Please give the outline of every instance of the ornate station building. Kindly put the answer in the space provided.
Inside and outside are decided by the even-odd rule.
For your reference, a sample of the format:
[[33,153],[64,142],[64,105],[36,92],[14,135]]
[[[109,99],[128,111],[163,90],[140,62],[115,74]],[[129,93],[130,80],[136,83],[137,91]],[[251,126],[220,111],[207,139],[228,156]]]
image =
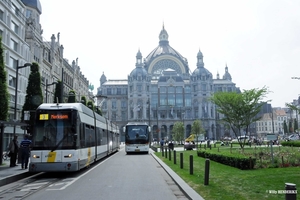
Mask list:
[[225,68],[225,73],[221,79],[218,73],[216,79],[214,79],[212,73],[204,67],[203,56],[201,50],[196,54],[197,62],[197,67],[192,73],[189,67],[188,60],[177,51],[170,46],[167,32],[163,26],[159,36],[159,45],[143,59],[142,53],[139,50],[136,55],[136,61],[135,66],[126,79],[108,80],[103,73],[100,79],[100,86],[97,93],[103,115],[115,123],[117,123],[121,130],[126,123],[132,121],[145,121],[152,126],[153,140],[163,138],[168,140],[172,140],[172,130],[174,123],[179,121],[183,122],[185,129],[185,138],[190,135],[192,125],[194,120],[201,120],[205,130],[207,138],[217,139],[228,134],[220,120],[219,115],[216,111],[215,106],[208,100],[216,91],[239,91],[232,79],[227,66]]

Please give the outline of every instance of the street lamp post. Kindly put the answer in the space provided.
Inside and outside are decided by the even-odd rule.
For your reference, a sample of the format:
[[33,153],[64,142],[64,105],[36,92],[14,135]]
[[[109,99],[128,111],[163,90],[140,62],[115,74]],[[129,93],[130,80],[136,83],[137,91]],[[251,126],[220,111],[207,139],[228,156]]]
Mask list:
[[46,103],[48,103],[47,99],[48,101],[48,89],[47,91],[48,86],[55,85],[53,84],[57,84],[57,82],[53,82],[50,84],[48,84],[48,80],[46,80]]
[[[150,97],[147,102],[148,106],[148,118],[149,122],[148,126],[151,127],[150,122]],[[151,146],[152,139],[151,135],[151,131],[149,134],[150,138],[149,136],[150,140],[150,148]],[[152,132],[152,129],[151,130]]]
[[160,136],[159,132],[160,132],[159,128],[158,115],[158,105],[156,102],[156,115],[157,123],[157,127],[156,131],[158,143],[162,138]]
[[[17,93],[18,87],[18,81],[19,69],[31,66],[33,65],[30,63],[26,63],[22,66],[19,66],[19,60],[17,60],[16,73],[16,78],[15,93],[14,111],[14,119],[16,122],[17,118],[17,98],[18,100],[17,96],[18,92]],[[16,125],[14,125],[14,128],[13,133],[15,137],[16,131]]]
[[184,120],[185,116],[185,113],[182,113],[183,117],[182,116],[184,130],[184,137],[186,137],[185,128],[185,124]]

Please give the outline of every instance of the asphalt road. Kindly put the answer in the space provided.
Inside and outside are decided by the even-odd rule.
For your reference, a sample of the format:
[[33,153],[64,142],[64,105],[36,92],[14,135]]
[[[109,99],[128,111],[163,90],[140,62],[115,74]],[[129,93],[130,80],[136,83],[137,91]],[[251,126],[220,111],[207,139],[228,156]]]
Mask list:
[[22,199],[39,200],[46,200],[61,199],[68,200],[81,199],[129,200],[143,199],[144,200],[169,200],[188,199],[173,180],[153,157],[149,154],[140,154],[126,155],[123,148],[120,151],[102,162],[98,163],[90,169],[78,174],[77,176],[72,175],[59,179],[54,179],[49,177],[31,182],[28,184],[22,184],[16,190],[20,192],[25,191],[32,191],[29,196],[23,196]]

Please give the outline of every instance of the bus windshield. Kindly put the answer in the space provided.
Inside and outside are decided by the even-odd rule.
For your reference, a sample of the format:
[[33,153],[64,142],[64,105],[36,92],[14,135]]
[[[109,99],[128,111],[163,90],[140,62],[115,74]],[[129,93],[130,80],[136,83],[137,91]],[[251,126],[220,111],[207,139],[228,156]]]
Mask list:
[[35,127],[34,128],[34,133],[32,139],[32,143],[33,149],[48,149],[53,151],[57,149],[67,149],[76,148],[76,142],[77,138],[76,129],[76,121],[77,111],[73,111],[37,111]]
[[132,144],[145,144],[149,142],[149,134],[147,128],[149,126],[145,125],[134,125],[130,126],[131,125],[127,126],[125,136],[125,143]]

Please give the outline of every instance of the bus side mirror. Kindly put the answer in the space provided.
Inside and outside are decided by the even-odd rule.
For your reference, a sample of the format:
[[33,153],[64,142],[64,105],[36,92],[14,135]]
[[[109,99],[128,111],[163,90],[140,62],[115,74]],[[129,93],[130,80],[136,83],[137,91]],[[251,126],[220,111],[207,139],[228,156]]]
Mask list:
[[123,129],[123,133],[127,132],[126,131],[126,127],[124,125]]

